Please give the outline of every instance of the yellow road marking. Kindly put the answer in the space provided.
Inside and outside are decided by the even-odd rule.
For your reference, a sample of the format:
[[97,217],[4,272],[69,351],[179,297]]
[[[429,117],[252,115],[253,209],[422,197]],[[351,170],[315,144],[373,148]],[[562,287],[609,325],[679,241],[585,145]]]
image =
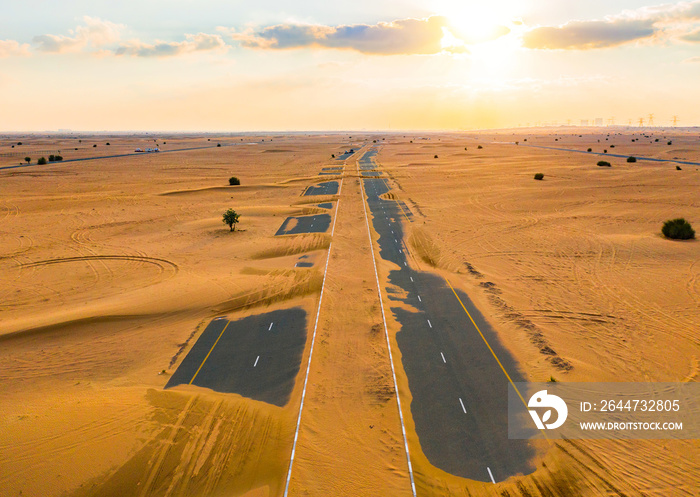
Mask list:
[[205,363],[221,337],[231,322],[230,320],[223,329],[219,336],[204,359],[189,383],[191,385],[195,379]]
[[[515,390],[526,409],[529,409],[527,403],[504,367],[474,320],[448,279],[444,278],[462,307],[484,342],[501,368],[508,380]],[[552,443],[543,430],[540,430],[549,443]]]

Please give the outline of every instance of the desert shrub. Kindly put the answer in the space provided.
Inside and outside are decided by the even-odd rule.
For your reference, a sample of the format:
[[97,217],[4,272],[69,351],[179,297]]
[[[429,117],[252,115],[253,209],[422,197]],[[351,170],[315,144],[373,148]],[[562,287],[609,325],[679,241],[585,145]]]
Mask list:
[[626,161],[629,163],[636,163],[637,161],[636,157],[632,156],[629,156]]
[[669,145],[672,145],[672,141],[668,141],[667,144],[667,145],[671,146]]
[[613,145],[610,145],[610,148],[615,148],[615,147],[614,143]]
[[106,146],[110,146],[111,145],[110,142],[106,142]]
[[56,160],[54,161],[62,161],[63,159],[64,158],[60,155],[55,155],[54,159]]
[[438,155],[434,155],[434,158],[437,159],[438,159]]
[[477,148],[479,149],[483,149],[484,148],[480,145],[479,144]]
[[611,167],[611,163],[607,161],[601,161],[603,160],[599,161],[598,161],[597,165],[601,167]]
[[24,159],[27,163],[28,165],[31,161],[31,158],[28,156],[27,155]]
[[604,149],[603,153],[607,153],[609,151],[606,149]]
[[229,185],[233,186],[236,185],[240,185],[240,179],[234,176],[229,178]]
[[47,163],[47,161],[45,157],[42,157],[38,159],[37,164],[42,165],[48,164]]
[[335,154],[331,154],[331,157],[334,158],[336,157]]
[[656,137],[655,142],[659,142],[659,139],[657,138]]
[[231,231],[235,231],[235,226],[239,221],[240,215],[232,209],[228,209],[223,215],[223,222],[229,226]]
[[689,222],[688,222],[683,218],[676,218],[678,219],[669,220],[665,222],[662,228],[662,232],[664,236],[670,239],[675,239],[686,240],[695,238],[695,232]]
[[97,144],[95,144],[94,143],[93,148],[96,148],[97,146]]
[[22,142],[17,142],[17,145],[20,146],[22,145]]
[[677,171],[683,170],[682,169],[681,167],[677,165],[676,168]]
[[592,148],[588,148],[587,151],[588,152],[592,152]]
[[48,159],[49,162],[53,162],[55,159],[55,155],[51,154]]
[[534,179],[537,180],[543,180],[544,176],[544,174],[542,173],[537,173],[534,175]]
[[217,143],[217,147],[221,147],[221,144],[219,143]]

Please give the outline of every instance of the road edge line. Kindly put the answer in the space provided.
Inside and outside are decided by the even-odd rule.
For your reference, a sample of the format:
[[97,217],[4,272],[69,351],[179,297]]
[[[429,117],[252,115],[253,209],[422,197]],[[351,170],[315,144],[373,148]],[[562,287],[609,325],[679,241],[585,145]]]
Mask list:
[[[363,178],[359,178],[362,194],[362,201],[369,241],[378,293],[380,301],[380,308],[382,316],[387,344],[392,374],[395,390],[405,449],[407,460],[408,469],[413,497],[417,496],[412,466],[403,416],[398,388],[397,383],[390,342],[384,309],[384,306],[381,289],[378,277],[377,267],[368,219],[366,205],[366,196],[363,183]],[[356,163],[359,171],[359,159]]]
[[[324,292],[328,266],[332,249],[332,240],[329,245],[327,259],[325,266],[323,280],[312,338],[308,362],[303,387],[301,400],[294,438],[289,467],[285,484],[284,497],[287,497],[289,490],[296,447],[300,428],[300,424],[307,386],[310,370],[310,366],[312,357],[320,314],[321,306]],[[332,233],[334,233],[335,226],[338,215],[340,201],[340,197],[336,204]],[[342,187],[342,179],[341,181],[341,189]]]

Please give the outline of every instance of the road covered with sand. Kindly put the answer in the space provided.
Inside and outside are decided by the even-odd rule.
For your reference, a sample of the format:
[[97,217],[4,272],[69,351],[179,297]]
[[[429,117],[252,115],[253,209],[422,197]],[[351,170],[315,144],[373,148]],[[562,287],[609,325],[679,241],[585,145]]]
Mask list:
[[[1,137],[0,167],[16,165],[18,141],[27,157],[58,149],[65,159],[124,154],[155,144],[185,150],[0,170],[0,393],[0,486],[10,495],[446,495],[693,495],[700,476],[700,444],[695,440],[514,442],[499,434],[498,391],[507,381],[484,338],[510,375],[530,381],[697,381],[700,373],[700,272],[697,243],[665,240],[659,232],[664,220],[681,216],[700,226],[699,177],[700,139],[697,130],[596,128],[429,134],[164,136]],[[237,231],[231,233],[220,217],[230,207],[242,215]],[[610,167],[597,167],[598,153],[614,152]],[[632,155],[662,160],[630,163],[622,158]],[[227,186],[230,176],[240,177],[241,186]],[[324,220],[322,227],[310,227],[312,217]]]

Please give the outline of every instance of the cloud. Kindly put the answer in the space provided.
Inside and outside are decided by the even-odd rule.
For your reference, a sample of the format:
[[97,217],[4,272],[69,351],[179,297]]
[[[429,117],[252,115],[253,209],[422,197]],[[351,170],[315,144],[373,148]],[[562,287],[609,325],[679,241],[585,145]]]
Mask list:
[[0,58],[3,58],[13,56],[22,56],[29,55],[29,44],[21,44],[14,40],[0,40]]
[[98,48],[111,43],[118,41],[120,37],[120,31],[125,27],[122,25],[84,15],[83,19],[84,25],[79,26],[74,30],[69,30],[70,36],[49,34],[36,36],[32,39],[37,50],[44,52],[55,53],[59,53],[75,51],[80,51],[89,46],[93,48]]
[[606,17],[602,20],[574,20],[559,26],[536,27],[524,33],[522,39],[524,47],[534,49],[554,49],[581,50],[607,48],[642,40],[651,41],[664,39],[692,41],[700,41],[694,38],[698,33],[688,33],[695,28],[694,23],[700,20],[700,0],[645,7]]
[[217,50],[223,50],[228,47],[220,35],[216,35],[201,33],[195,35],[185,34],[186,40],[179,42],[171,42],[157,41],[152,44],[145,43],[138,41],[134,41],[120,45],[115,54],[119,56],[126,55],[141,57],[165,57],[181,55],[187,53]]
[[[245,48],[272,49],[288,49],[310,47],[332,49],[349,49],[368,54],[392,55],[401,54],[436,54],[445,50],[442,43],[446,30],[463,42],[475,42],[462,33],[457,33],[444,16],[432,16],[425,19],[401,19],[390,22],[380,22],[376,24],[362,24],[331,26],[298,24],[282,24],[231,35]],[[499,27],[492,36],[498,37],[508,33],[508,28]]]
[[681,39],[688,42],[700,42],[700,29],[683,36],[681,36]]
[[655,32],[652,21],[644,20],[617,20],[613,22],[607,21],[573,21],[559,27],[539,27],[527,32],[523,36],[523,44],[526,48],[537,49],[579,49],[577,50],[612,47],[632,41],[647,38],[653,36]]

